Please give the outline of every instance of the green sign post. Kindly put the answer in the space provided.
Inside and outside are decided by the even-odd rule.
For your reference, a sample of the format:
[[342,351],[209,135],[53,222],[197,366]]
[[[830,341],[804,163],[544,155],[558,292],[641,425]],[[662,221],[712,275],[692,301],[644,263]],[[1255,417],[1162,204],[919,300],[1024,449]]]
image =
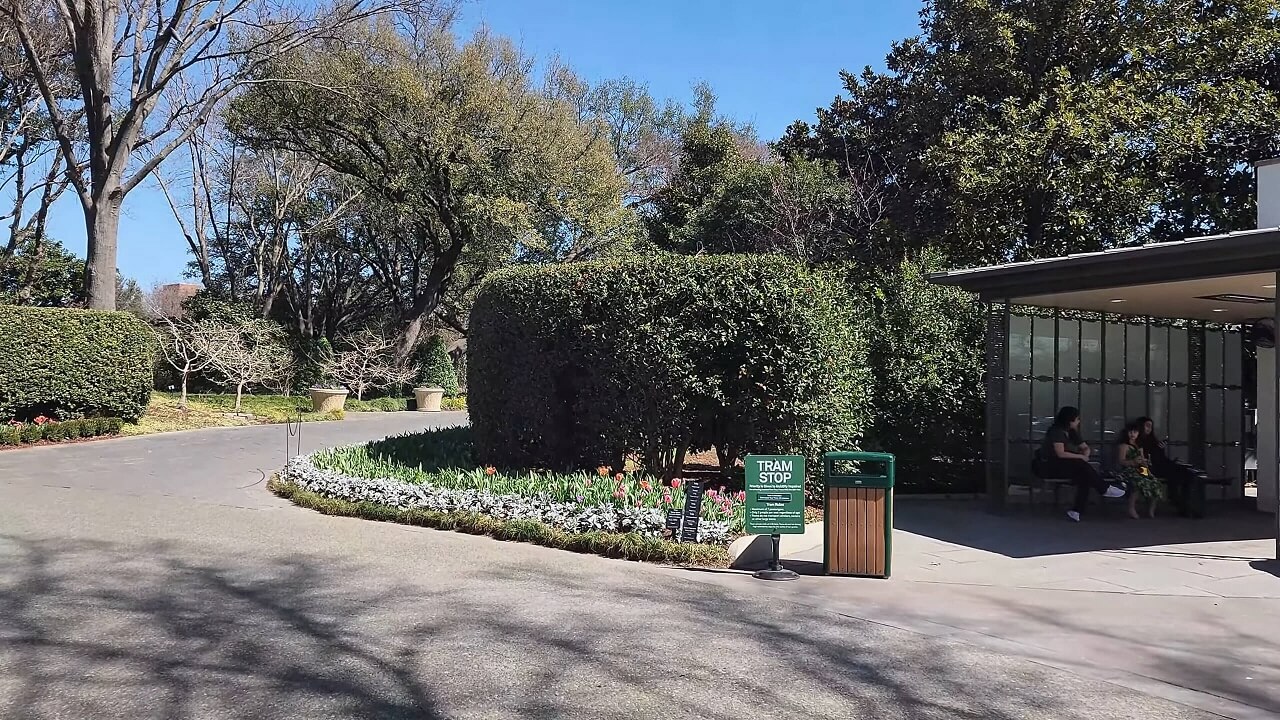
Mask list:
[[780,534],[802,534],[805,528],[804,511],[805,460],[803,456],[777,455],[750,455],[745,458],[746,472],[746,506],[745,529],[748,534],[770,534],[772,542],[772,559],[768,568],[754,574],[758,578],[774,580],[788,580],[797,578],[796,573],[781,567],[780,556]]

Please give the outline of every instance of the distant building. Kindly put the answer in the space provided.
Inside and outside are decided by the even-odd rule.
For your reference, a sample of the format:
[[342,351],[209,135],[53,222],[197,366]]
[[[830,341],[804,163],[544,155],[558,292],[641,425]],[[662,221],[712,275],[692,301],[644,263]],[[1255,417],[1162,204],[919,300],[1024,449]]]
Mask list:
[[173,283],[160,286],[156,291],[156,302],[160,311],[164,316],[172,318],[181,318],[185,312],[183,305],[185,301],[194,296],[200,289],[200,285],[188,283]]

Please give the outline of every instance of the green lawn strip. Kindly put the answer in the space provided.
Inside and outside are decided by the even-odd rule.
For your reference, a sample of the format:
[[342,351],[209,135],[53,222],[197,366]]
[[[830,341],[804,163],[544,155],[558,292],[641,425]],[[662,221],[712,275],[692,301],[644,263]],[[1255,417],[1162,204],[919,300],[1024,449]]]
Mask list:
[[687,543],[675,543],[634,533],[621,534],[600,532],[568,533],[539,522],[520,520],[504,520],[470,512],[447,513],[422,509],[405,510],[369,502],[355,502],[325,497],[303,489],[296,484],[276,475],[268,481],[268,487],[273,493],[298,505],[327,515],[353,517],[489,536],[499,540],[525,542],[563,550],[614,558],[683,566],[719,568],[727,567],[730,561],[727,548],[722,546]]

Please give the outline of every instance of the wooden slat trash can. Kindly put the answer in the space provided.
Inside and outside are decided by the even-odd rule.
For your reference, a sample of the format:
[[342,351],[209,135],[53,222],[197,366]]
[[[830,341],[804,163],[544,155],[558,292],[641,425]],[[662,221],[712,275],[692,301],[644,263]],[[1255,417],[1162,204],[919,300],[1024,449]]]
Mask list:
[[831,575],[889,578],[891,568],[893,493],[895,466],[895,458],[892,454],[864,452],[832,452],[824,455],[823,475],[825,486],[824,519],[824,572]]

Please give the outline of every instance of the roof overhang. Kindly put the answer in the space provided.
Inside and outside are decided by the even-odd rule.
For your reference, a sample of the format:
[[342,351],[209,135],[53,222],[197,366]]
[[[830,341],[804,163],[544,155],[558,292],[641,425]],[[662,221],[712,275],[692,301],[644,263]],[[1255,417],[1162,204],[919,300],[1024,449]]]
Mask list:
[[1280,227],[1031,261],[937,273],[929,277],[934,283],[959,287],[979,295],[985,301],[1008,301],[1017,304],[1164,317],[1240,322],[1275,314],[1275,276],[1280,267]]

